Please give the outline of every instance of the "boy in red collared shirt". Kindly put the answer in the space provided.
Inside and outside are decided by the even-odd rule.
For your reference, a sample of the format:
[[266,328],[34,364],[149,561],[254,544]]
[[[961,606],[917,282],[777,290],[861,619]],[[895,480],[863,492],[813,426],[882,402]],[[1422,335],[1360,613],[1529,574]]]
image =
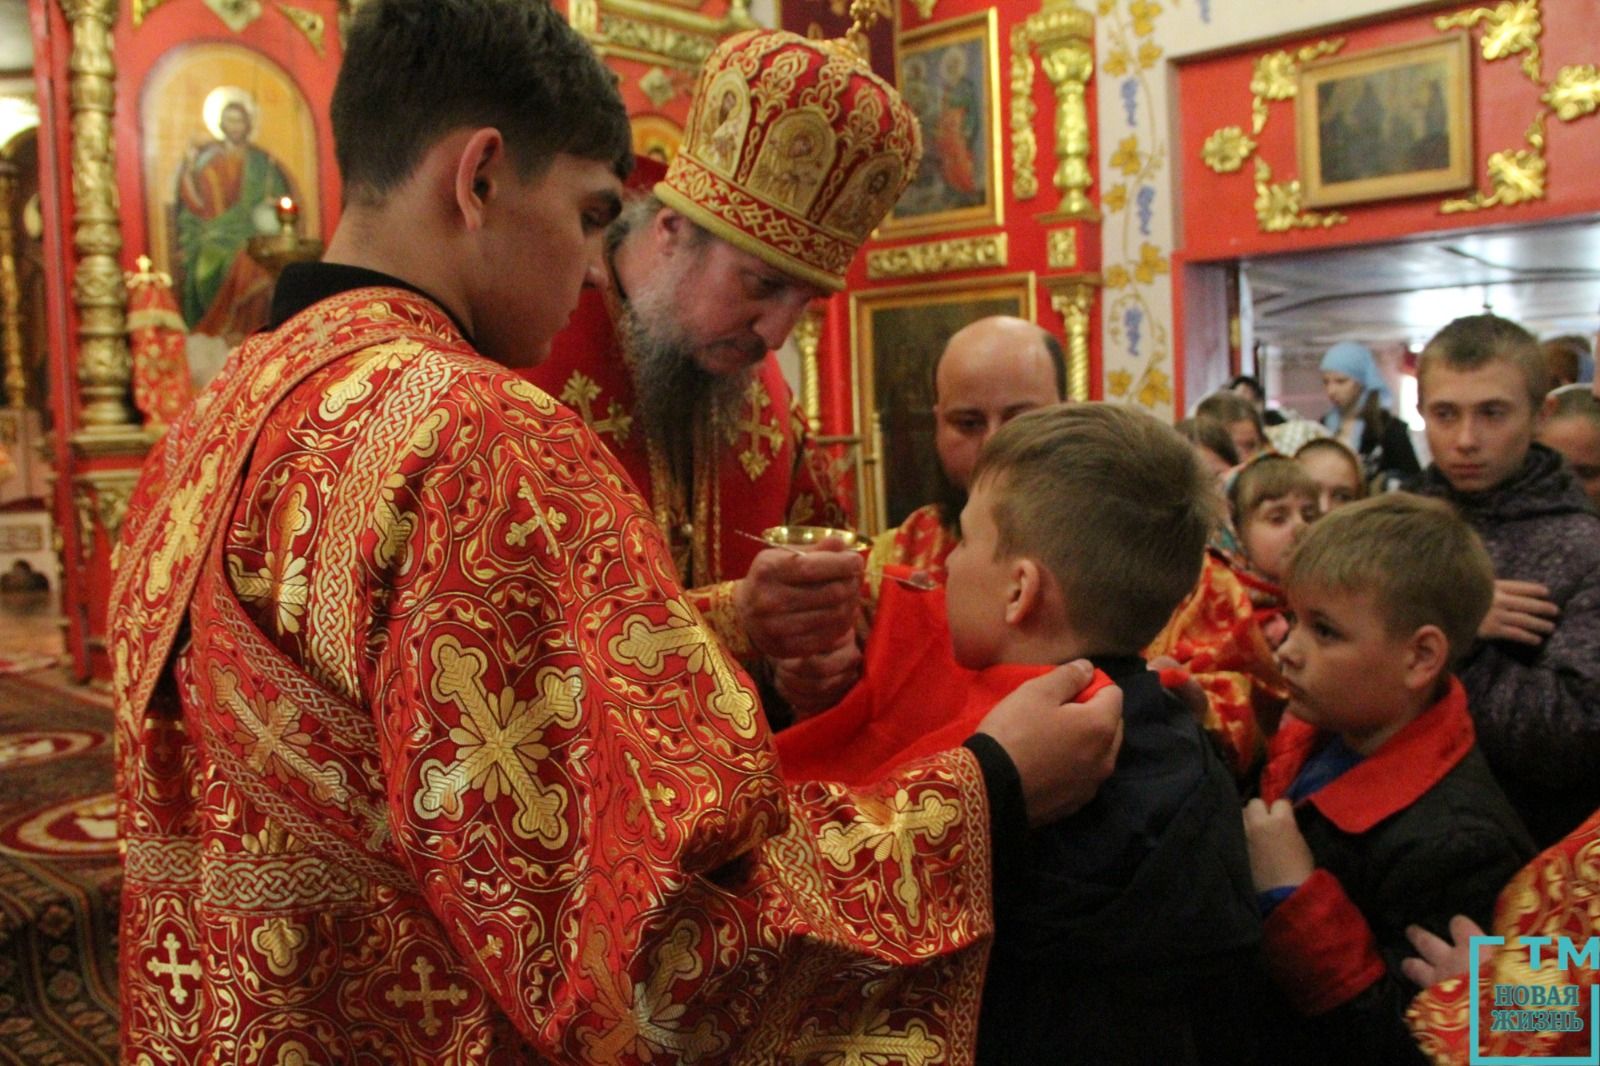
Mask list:
[[1403,1011],[1418,990],[1401,972],[1410,924],[1442,934],[1455,913],[1487,920],[1500,888],[1533,853],[1532,843],[1478,751],[1463,689],[1449,667],[1468,647],[1493,595],[1491,561],[1472,530],[1442,503],[1393,493],[1342,508],[1314,524],[1292,555],[1285,580],[1293,627],[1277,655],[1290,689],[1289,713],[1272,743],[1260,793],[1244,813],[1253,876],[1266,916],[1264,952],[1269,970],[1293,1010],[1285,1012],[1280,1062],[1378,1064],[1424,1062],[1403,1022]]

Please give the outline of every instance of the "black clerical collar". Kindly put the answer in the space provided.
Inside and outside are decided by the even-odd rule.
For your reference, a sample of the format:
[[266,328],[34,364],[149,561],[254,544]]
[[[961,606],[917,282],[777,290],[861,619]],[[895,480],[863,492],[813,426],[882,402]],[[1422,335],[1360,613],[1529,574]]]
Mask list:
[[1142,657],[1137,655],[1107,655],[1092,655],[1088,657],[1092,665],[1110,678],[1115,683],[1122,684],[1125,679],[1148,670],[1148,665]]
[[443,303],[426,291],[403,280],[376,270],[344,264],[313,262],[290,264],[284,269],[274,291],[267,330],[277,329],[290,318],[316,303],[353,289],[375,287],[397,288],[414,293],[432,302],[448,315],[463,337],[471,344],[471,337],[464,325]]

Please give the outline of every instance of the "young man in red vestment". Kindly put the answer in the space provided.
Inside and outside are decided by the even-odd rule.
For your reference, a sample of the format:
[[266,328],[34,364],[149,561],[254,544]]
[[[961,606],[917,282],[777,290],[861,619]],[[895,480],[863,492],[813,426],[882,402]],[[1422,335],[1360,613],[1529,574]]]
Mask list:
[[[269,330],[249,339],[157,447],[130,504],[111,602],[121,832],[126,848],[120,964],[124,1060],[131,1062],[789,1062],[882,1048],[907,1061],[970,1061],[977,989],[992,927],[991,872],[1029,825],[1086,801],[1115,748],[1118,694],[1061,708],[1089,671],[1065,669],[995,710],[978,735],[864,788],[784,787],[751,684],[681,592],[666,541],[615,460],[580,418],[506,368],[537,363],[600,266],[601,233],[614,216],[630,154],[627,121],[608,72],[548,5],[528,0],[367,0],[353,21],[331,116],[347,200],[326,261],[284,273]],[[711,65],[764,57],[801,83],[839,74],[828,48],[780,33],[725,44]]]

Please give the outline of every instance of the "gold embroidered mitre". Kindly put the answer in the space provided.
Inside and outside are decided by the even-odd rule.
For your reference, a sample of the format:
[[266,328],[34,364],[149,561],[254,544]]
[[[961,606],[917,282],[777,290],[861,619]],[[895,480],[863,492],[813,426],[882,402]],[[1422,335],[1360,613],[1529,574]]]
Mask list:
[[921,156],[921,135],[916,117],[894,89],[874,73],[851,44],[843,40],[810,40],[789,32],[755,30],[731,36],[711,54],[701,75],[682,146],[655,192],[662,201],[717,236],[756,255],[791,276],[838,292],[855,253],[912,179]]

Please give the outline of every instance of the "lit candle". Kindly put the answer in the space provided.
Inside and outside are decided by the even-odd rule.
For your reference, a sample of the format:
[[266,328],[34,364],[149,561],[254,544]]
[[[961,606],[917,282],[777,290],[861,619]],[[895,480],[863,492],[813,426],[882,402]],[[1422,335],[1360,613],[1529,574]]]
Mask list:
[[280,224],[285,232],[292,232],[300,212],[295,202],[288,195],[279,199],[276,212]]

